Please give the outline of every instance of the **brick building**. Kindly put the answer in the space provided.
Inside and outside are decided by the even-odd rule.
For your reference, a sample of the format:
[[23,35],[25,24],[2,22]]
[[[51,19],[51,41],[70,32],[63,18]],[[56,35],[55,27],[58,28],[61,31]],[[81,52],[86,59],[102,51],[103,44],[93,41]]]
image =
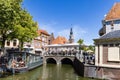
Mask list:
[[50,35],[49,35],[47,31],[43,30],[39,30],[37,31],[38,35],[39,36],[34,39],[34,48],[42,48],[43,46],[48,44],[48,39]]
[[35,50],[35,52],[38,52],[38,54],[40,50],[41,52],[44,45],[48,45],[48,39],[50,35],[49,35],[47,31],[43,30],[42,31],[41,29],[37,31],[38,35],[38,37],[37,37],[33,40],[31,46],[32,44]]

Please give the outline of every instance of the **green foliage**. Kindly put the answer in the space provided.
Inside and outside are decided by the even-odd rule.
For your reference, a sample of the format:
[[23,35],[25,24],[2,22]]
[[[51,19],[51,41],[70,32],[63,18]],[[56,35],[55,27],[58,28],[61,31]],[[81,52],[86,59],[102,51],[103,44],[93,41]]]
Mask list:
[[79,39],[78,42],[81,46],[82,45],[84,41],[83,39]]
[[94,49],[95,51],[94,46],[90,45],[88,48],[89,50],[94,51]]
[[84,47],[82,45],[84,41],[83,39],[80,39],[76,42],[79,43],[80,47],[79,45],[79,50],[83,50]]
[[33,39],[37,36],[37,32],[36,32],[38,27],[36,21],[35,23],[32,19],[32,17],[26,10],[22,9],[22,10],[18,12],[20,13],[19,16],[18,23],[17,24],[14,28],[14,33],[10,34],[11,35],[11,39],[17,38],[19,41],[20,42],[19,47],[22,48],[23,48],[24,41],[25,42],[29,42],[33,40],[31,39]]
[[89,48],[85,46],[83,49],[84,51],[88,51],[89,49]]
[[35,23],[32,19],[32,16],[24,9],[21,7],[21,4],[23,0],[0,0],[0,33],[1,37],[2,41],[1,39],[1,44],[2,48],[4,48],[5,42],[5,41],[9,39],[10,40],[17,38],[20,42],[21,43],[20,46],[22,47],[24,42],[30,42],[33,38],[37,36],[37,35],[36,31],[38,27],[36,21]]
[[18,17],[18,13],[20,9],[21,11],[21,7],[20,7],[22,0],[16,0],[18,1],[14,0],[0,0],[0,28],[1,42],[1,47],[4,48],[5,42],[9,37],[9,34],[12,32],[14,31],[12,31],[14,27],[16,24]]

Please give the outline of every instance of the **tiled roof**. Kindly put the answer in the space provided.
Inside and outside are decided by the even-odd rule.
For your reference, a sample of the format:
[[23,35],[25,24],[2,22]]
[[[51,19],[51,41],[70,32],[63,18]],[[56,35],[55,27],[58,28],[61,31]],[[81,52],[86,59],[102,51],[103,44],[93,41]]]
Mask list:
[[100,39],[107,39],[116,38],[120,38],[120,30],[117,30],[113,31],[103,35],[103,36],[100,37]]
[[105,18],[105,20],[109,20],[120,19],[120,2],[116,3],[115,3]]
[[49,36],[51,34],[47,34],[49,33],[45,30],[41,30],[41,29],[37,31],[39,35],[40,34],[42,33]]
[[65,37],[59,36],[54,40],[53,39],[52,44],[64,44],[68,41],[67,40]]

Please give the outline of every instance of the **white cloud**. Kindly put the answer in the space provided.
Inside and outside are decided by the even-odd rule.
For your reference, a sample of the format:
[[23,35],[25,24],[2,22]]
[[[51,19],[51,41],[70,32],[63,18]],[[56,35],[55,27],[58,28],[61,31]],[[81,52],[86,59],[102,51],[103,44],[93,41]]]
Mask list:
[[[80,25],[74,25],[72,26],[73,32],[73,33],[75,41],[76,42],[81,38],[87,33],[87,31],[79,26]],[[70,27],[69,29],[65,29],[61,31],[58,32],[58,35],[66,37],[68,39],[69,39],[70,31]]]
[[41,27],[39,28],[47,31],[47,32],[51,34],[51,33],[55,33],[55,30],[53,26],[57,24],[56,22],[52,22],[48,24],[42,24],[38,25]]
[[59,37],[60,36],[63,36],[67,38],[68,40],[69,37],[70,29],[65,29],[63,30],[58,32]]
[[[80,38],[83,39],[85,44],[91,44],[93,42],[91,38],[91,35],[87,29],[83,28],[78,25],[73,25],[72,27],[73,31],[73,35],[74,35],[75,42],[77,42]],[[55,37],[59,36],[63,36],[67,38],[68,39],[69,39],[70,31],[70,29],[71,27],[61,30],[58,30],[56,26],[58,24],[54,22],[47,24],[42,24],[40,25],[40,29],[44,29],[45,30],[50,34],[53,32]]]

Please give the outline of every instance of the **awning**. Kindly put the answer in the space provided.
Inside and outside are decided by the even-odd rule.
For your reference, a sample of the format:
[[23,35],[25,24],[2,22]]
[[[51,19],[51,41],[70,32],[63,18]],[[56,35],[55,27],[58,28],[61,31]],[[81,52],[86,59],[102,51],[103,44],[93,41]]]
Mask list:
[[35,49],[35,51],[42,51],[42,49]]
[[32,47],[25,46],[22,48],[35,48],[31,46]]

